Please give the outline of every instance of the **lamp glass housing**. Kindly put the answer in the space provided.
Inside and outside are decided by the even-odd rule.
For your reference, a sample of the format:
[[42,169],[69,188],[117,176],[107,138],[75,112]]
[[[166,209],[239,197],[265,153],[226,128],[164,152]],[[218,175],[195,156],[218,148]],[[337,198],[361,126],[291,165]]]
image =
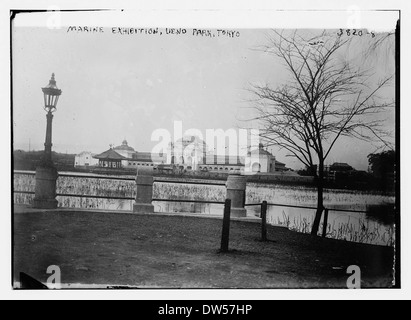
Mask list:
[[44,109],[48,112],[54,112],[56,109],[57,104],[59,97],[60,96],[62,92],[61,90],[57,88],[56,83],[54,76],[54,73],[53,73],[48,85],[42,89],[44,96]]

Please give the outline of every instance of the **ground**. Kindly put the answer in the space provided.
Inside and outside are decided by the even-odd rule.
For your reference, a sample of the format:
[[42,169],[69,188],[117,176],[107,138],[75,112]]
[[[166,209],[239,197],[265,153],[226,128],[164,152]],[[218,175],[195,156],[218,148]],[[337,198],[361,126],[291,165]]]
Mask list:
[[358,265],[361,269],[362,287],[391,287],[392,283],[393,248],[359,244],[315,237],[290,231],[286,228],[268,226],[268,242],[260,242],[260,223],[232,220],[230,232],[230,252],[219,254],[222,224],[221,219],[186,216],[152,215],[141,214],[59,210],[36,211],[21,209],[14,211],[13,253],[14,263],[14,281],[19,281],[19,272],[24,272],[44,283],[50,275],[45,272],[50,265],[60,266],[62,283],[73,284],[108,286],[126,286],[144,288],[324,288],[332,287],[345,288],[348,276],[346,272],[348,265]]

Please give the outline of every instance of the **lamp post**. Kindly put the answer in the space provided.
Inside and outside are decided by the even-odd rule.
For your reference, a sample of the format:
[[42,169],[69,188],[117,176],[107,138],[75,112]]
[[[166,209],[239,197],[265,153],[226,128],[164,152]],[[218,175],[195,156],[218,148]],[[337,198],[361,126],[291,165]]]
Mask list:
[[47,113],[46,118],[47,118],[46,137],[44,146],[45,146],[44,154],[40,166],[36,168],[36,178],[35,195],[33,207],[37,208],[50,209],[57,208],[56,191],[56,182],[58,175],[57,171],[53,163],[51,150],[52,146],[52,124],[53,114],[56,110],[57,103],[62,91],[57,88],[54,73],[53,73],[48,85],[42,89],[44,96],[44,109]]

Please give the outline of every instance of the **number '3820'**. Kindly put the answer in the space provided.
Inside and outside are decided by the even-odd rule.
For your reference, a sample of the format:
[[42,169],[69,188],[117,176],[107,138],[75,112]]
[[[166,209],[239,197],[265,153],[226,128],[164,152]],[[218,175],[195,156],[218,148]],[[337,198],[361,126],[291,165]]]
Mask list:
[[363,36],[364,34],[368,35],[368,34],[372,36],[373,39],[376,36],[374,32],[373,31],[369,32],[368,31],[353,29],[339,29],[339,32],[336,34],[339,36],[347,35],[348,36]]

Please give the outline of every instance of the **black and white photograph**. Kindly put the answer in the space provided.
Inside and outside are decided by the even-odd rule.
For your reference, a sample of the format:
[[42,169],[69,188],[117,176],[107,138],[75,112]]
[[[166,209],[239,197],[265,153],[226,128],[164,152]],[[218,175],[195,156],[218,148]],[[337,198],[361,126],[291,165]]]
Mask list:
[[[156,25],[132,10],[64,11],[57,6],[34,11],[14,10],[10,14],[11,62],[11,156],[12,290],[56,290],[95,289],[105,290],[198,289],[395,289],[401,285],[399,176],[400,48],[401,21],[399,10],[364,10],[354,5],[339,11],[274,11],[271,24],[234,24],[174,21],[168,25],[159,18]],[[175,311],[164,308],[159,314]]]

